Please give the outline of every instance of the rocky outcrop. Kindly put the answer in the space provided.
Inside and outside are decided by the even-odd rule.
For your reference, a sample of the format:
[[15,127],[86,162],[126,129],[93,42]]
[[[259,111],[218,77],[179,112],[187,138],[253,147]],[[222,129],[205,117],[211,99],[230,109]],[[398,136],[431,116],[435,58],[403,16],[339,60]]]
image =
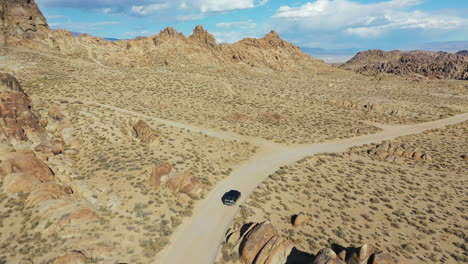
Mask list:
[[0,45],[10,42],[10,43],[34,38],[35,36],[40,34],[44,31],[48,31],[48,26],[45,18],[39,9],[34,0],[0,0]]
[[160,135],[159,131],[156,130],[151,128],[148,124],[141,120],[139,120],[133,127],[134,130],[136,134],[136,137],[143,143],[149,144],[152,145],[157,145],[160,143],[160,139],[161,135]]
[[468,56],[468,50],[463,50],[459,51],[456,53],[457,55]]
[[3,90],[9,90],[15,92],[24,92],[18,80],[13,76],[7,73],[0,73],[0,89]]
[[[333,264],[395,264],[399,262],[389,254],[379,251],[368,245],[364,245],[358,248],[351,247],[347,248],[335,245],[334,248],[325,248],[319,251],[315,256],[304,252],[300,253],[301,257],[296,257],[293,253],[294,243],[286,239],[282,238],[272,224],[268,222],[254,223],[245,225],[239,230],[229,230],[226,234],[226,242],[225,247],[229,245],[228,251],[238,251],[240,261],[244,264],[283,264],[290,260],[292,263]],[[226,247],[222,252],[226,252]],[[305,255],[310,255],[304,259]]]
[[189,172],[185,171],[179,172],[175,170],[173,166],[167,163],[163,163],[156,166],[148,171],[148,181],[151,186],[158,187],[165,187],[175,193],[184,193],[188,195],[193,197],[198,196],[202,192],[204,187],[199,178],[195,177]]
[[4,190],[8,193],[30,193],[36,185],[39,185],[40,183],[53,181],[54,179],[52,172],[46,164],[41,160],[37,158],[33,152],[18,151],[6,154],[1,157],[2,162],[0,164],[0,177],[4,183],[3,184]]
[[172,172],[173,168],[172,164],[167,163],[163,163],[156,166],[149,171],[148,176],[148,183],[152,186],[157,186],[155,187],[161,186],[168,181],[168,177],[167,176]]
[[217,48],[216,40],[214,36],[209,33],[204,29],[202,25],[198,25],[194,30],[192,34],[192,35],[189,36],[189,40],[191,40],[198,43],[203,47],[210,48]]
[[244,234],[240,234],[240,231],[228,232],[228,240],[238,244],[239,255],[242,263],[247,264],[278,264],[285,263],[294,246],[292,242],[279,236],[275,228],[268,222],[264,222],[262,223],[252,224]]
[[[20,210],[38,221],[33,231],[49,236],[55,235],[59,238],[80,238],[84,226],[99,223],[100,218],[93,208],[92,204],[81,195],[79,188],[73,189],[80,185],[54,166],[61,160],[66,160],[61,153],[70,145],[66,143],[76,142],[71,132],[66,130],[72,128],[69,120],[57,108],[50,111],[37,112],[32,106],[30,98],[24,93],[19,82],[12,75],[2,74],[0,80],[0,126],[0,134],[2,141],[0,145],[0,179],[1,191],[13,199],[21,200],[21,204],[26,205]],[[88,259],[75,253],[71,253],[56,259],[54,263],[87,263]],[[56,253],[52,247],[50,252],[44,252],[50,254]],[[67,244],[66,247],[73,248],[73,244]],[[53,162],[46,159],[53,156]],[[88,243],[88,247],[96,246]]]
[[399,262],[390,255],[390,254],[382,252],[377,252],[369,245],[365,244],[358,248],[353,247],[345,248],[340,247],[335,249],[327,248],[320,250],[316,255],[313,264],[395,264]]
[[130,40],[108,41],[98,37],[94,37],[84,34],[77,36],[65,30],[50,30],[45,19],[40,12],[34,1],[24,0],[1,0],[1,22],[0,45],[21,45],[50,52],[56,52],[77,57],[82,57],[102,63],[112,65],[119,64],[126,67],[144,67],[158,65],[181,67],[188,65],[199,65],[207,67],[224,66],[243,67],[249,69],[253,67],[264,70],[285,70],[292,71],[316,69],[318,65],[324,64],[306,55],[300,48],[285,41],[274,31],[259,39],[248,38],[233,44],[217,44],[215,38],[200,25],[196,27],[191,35],[187,37],[170,27],[162,30],[159,34],[147,37],[139,37]]
[[368,151],[369,155],[377,157],[378,159],[396,163],[402,163],[405,159],[409,159],[417,161],[422,160],[429,162],[433,160],[431,155],[427,153],[418,151],[411,148],[404,144],[395,143],[391,142],[385,142],[377,145]]
[[340,67],[368,75],[383,73],[395,75],[410,76],[424,76],[430,78],[453,79],[468,80],[468,58],[463,52],[455,54],[443,52],[413,51],[409,52],[399,51],[391,51],[387,52],[380,50],[368,50],[370,51],[361,52]]
[[32,105],[30,98],[24,92],[16,78],[8,74],[0,74],[0,142],[16,144],[21,141],[29,141],[27,140],[39,141],[44,132],[43,126],[41,127],[38,117],[31,111]]

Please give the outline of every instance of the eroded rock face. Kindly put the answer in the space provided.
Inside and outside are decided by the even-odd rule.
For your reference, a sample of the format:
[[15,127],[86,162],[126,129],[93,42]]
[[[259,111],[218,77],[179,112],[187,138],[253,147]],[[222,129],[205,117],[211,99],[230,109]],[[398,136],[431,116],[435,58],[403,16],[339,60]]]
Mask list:
[[210,48],[214,48],[217,47],[216,42],[214,36],[204,29],[202,25],[197,25],[192,34],[189,37],[190,40],[197,42],[204,47]]
[[152,128],[145,122],[141,120],[139,120],[133,127],[134,130],[136,134],[136,136],[141,142],[152,145],[156,145],[160,143],[160,136],[161,138],[159,131],[156,130]]
[[413,52],[395,51],[386,52],[381,50],[369,50],[358,54],[341,67],[352,70],[360,73],[369,74],[388,73],[386,74],[413,76],[417,75],[432,78],[443,78],[451,79],[468,80],[468,56],[462,55],[465,53],[460,53],[454,54],[443,52],[411,51]]
[[173,166],[167,163],[163,163],[156,166],[148,171],[148,181],[151,186],[160,187],[166,187],[175,193],[184,193],[188,195],[193,197],[199,195],[203,190],[203,185],[200,180],[200,179],[194,176],[190,173],[186,171],[178,172],[175,170]]
[[8,42],[12,42],[24,39],[30,39],[40,32],[49,29],[45,18],[39,9],[34,0],[0,0],[0,45],[4,44]]
[[166,163],[163,163],[156,166],[150,170],[148,177],[148,181],[151,186],[155,186],[157,187],[167,182],[168,178],[167,176],[172,172],[173,168],[174,167],[170,164]]
[[[94,209],[90,201],[80,193],[80,188],[75,192],[73,188],[80,186],[80,182],[73,182],[58,165],[66,163],[66,158],[61,155],[65,148],[76,143],[71,122],[57,109],[53,109],[47,113],[42,113],[39,120],[36,115],[29,99],[22,89],[18,81],[12,75],[2,74],[0,78],[0,127],[0,184],[3,192],[14,199],[20,199],[25,202],[24,213],[30,214],[39,221],[33,232],[39,232],[46,235],[56,235],[62,238],[68,237],[81,238],[84,227],[93,224],[97,225],[100,218]],[[57,258],[54,263],[88,263],[90,258],[95,258],[94,254],[87,257],[79,253],[73,252]],[[96,249],[93,253],[102,249],[93,244],[88,243],[87,246]],[[82,252],[67,241],[67,247]],[[43,159],[44,154],[48,158],[54,156],[53,159]],[[54,167],[55,175],[53,172],[49,166]]]
[[24,92],[18,80],[13,76],[7,73],[0,73],[0,88],[16,92]]
[[41,183],[53,181],[54,179],[52,172],[44,162],[35,156],[33,152],[22,152],[14,152],[7,154],[1,156],[2,161],[0,164],[0,178],[4,181],[3,188],[6,192],[11,194],[18,193],[31,193],[35,187]]
[[[283,264],[292,261],[292,263],[333,264],[395,264],[399,262],[389,254],[377,251],[372,247],[366,244],[358,248],[350,247],[347,248],[338,246],[334,248],[325,248],[317,252],[315,256],[311,254],[306,258],[298,258],[291,254],[295,247],[293,242],[287,240],[280,236],[272,224],[268,222],[256,223],[246,225],[238,231],[231,229],[226,233],[226,241],[230,246],[235,245],[228,250],[238,250],[241,262],[244,264]],[[309,254],[302,251],[303,255]]]
[[195,196],[199,195],[202,191],[203,190],[202,185],[199,178],[195,177],[190,173],[185,171],[185,172],[176,173],[170,177],[167,183],[168,188],[173,192],[178,193],[183,193],[187,194],[191,196]]
[[377,157],[378,159],[396,163],[401,163],[405,161],[405,159],[410,159],[416,161],[423,160],[427,162],[431,162],[433,160],[432,156],[427,153],[420,152],[410,148],[406,145],[392,142],[384,142],[377,145],[373,148],[367,151],[369,155]]
[[0,74],[0,142],[11,143],[30,140],[36,137],[40,137],[44,130],[41,126],[38,118],[31,110],[32,106],[30,98],[25,94],[16,78],[8,74]]
[[242,263],[247,264],[274,264],[285,263],[287,258],[292,250],[294,246],[292,242],[288,240],[286,240],[279,236],[275,228],[268,222],[264,222],[255,225],[244,237],[240,245],[239,250]]

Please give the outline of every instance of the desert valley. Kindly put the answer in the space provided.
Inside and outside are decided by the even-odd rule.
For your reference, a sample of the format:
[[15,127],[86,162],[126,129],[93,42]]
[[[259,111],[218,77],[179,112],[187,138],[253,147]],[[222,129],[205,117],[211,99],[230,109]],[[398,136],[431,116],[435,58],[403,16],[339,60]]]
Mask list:
[[[56,264],[119,263],[320,264],[467,263],[468,120],[468,51],[454,53],[383,51],[377,50],[362,52],[340,66],[327,64],[304,54],[300,48],[284,40],[274,30],[260,39],[244,39],[233,44],[217,44],[215,38],[200,25],[188,37],[168,27],[155,36],[113,41],[87,35],[76,36],[64,30],[51,30],[34,0],[0,0],[0,263],[51,263]],[[243,193],[236,206],[223,205],[221,198],[225,192],[236,189]]]

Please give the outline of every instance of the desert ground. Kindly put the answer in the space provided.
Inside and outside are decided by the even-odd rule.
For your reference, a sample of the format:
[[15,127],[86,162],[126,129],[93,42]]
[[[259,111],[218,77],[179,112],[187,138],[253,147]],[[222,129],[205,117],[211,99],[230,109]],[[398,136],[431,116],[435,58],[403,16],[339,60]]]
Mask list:
[[[132,68],[104,65],[94,61],[20,48],[1,48],[0,70],[14,74],[32,100],[38,114],[56,108],[75,129],[76,145],[46,163],[59,177],[66,178],[75,194],[94,210],[100,220],[78,226],[79,235],[62,228],[50,239],[33,230],[38,225],[47,229],[54,222],[46,222],[25,204],[25,198],[15,197],[2,193],[2,208],[0,260],[6,263],[49,263],[65,252],[80,251],[90,261],[98,263],[179,263],[177,250],[185,250],[182,241],[209,233],[212,244],[205,246],[210,252],[196,254],[209,262],[217,254],[219,263],[228,263],[240,254],[227,250],[229,243],[225,243],[218,253],[218,246],[227,227],[235,229],[247,223],[269,221],[307,257],[334,243],[346,246],[368,243],[395,256],[401,261],[417,261],[439,263],[466,261],[464,235],[465,224],[463,198],[466,181],[466,162],[460,156],[466,148],[466,122],[449,128],[401,138],[396,141],[429,153],[433,161],[407,161],[397,164],[379,160],[366,154],[372,146],[365,146],[340,153],[314,156],[318,151],[298,151],[314,143],[333,143],[385,132],[385,126],[397,126],[447,118],[467,112],[467,85],[465,81],[431,80],[381,75],[368,77],[321,64],[308,75],[286,72],[253,71],[192,66],[171,66]],[[196,195],[189,195],[151,184],[148,178],[154,166],[168,163],[178,172],[188,172],[199,180],[204,189]],[[223,207],[219,199],[224,192],[236,186],[245,190],[246,203],[240,209]],[[141,119],[160,135],[156,144],[143,143],[135,135],[131,127]],[[291,216],[301,213],[311,218],[308,224],[299,228],[291,227]],[[201,233],[187,231],[197,224],[202,226],[210,215],[213,226],[197,228]],[[49,123],[47,129],[54,134],[54,125]],[[367,143],[359,140],[348,147]],[[329,148],[322,146],[321,151],[328,152]]]
[[[313,260],[313,255],[323,248],[337,246],[359,246],[370,241],[379,250],[389,252],[402,263],[463,263],[467,261],[466,250],[466,229],[468,221],[465,215],[468,163],[465,157],[468,127],[468,121],[458,124],[431,130],[418,134],[400,137],[382,143],[359,146],[340,153],[320,154],[283,167],[269,176],[241,206],[232,227],[233,231],[247,224],[268,221],[277,228],[279,234],[294,243],[304,259]],[[228,243],[224,243],[218,257],[218,263],[239,263],[239,253],[235,245],[236,240],[228,239]],[[393,145],[398,153],[399,160],[394,160],[373,152],[379,146]],[[305,220],[299,225],[293,221],[301,214]],[[286,263],[305,263],[292,261]],[[427,155],[426,159],[420,157]]]
[[[347,70],[312,58],[273,31],[258,39],[247,38],[231,44],[218,44],[213,36],[199,24],[188,37],[169,27],[155,35],[127,40],[110,41],[84,34],[77,37],[65,30],[51,30],[34,0],[0,0],[0,263],[80,264],[93,263],[159,263],[326,264],[467,263],[467,181],[468,83],[465,79],[468,69],[465,55],[422,53],[392,56],[395,65],[381,62],[384,51],[363,52]],[[235,206],[224,206],[221,197],[232,188],[241,191],[242,196]],[[436,68],[432,63],[434,56],[444,58]],[[376,59],[370,69],[367,54]],[[401,69],[401,56],[408,58]]]

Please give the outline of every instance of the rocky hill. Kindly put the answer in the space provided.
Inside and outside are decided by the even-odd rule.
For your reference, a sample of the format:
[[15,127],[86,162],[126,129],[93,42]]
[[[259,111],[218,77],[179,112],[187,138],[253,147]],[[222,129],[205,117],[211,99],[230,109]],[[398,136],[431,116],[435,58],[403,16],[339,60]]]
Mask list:
[[30,39],[40,34],[48,29],[48,26],[45,18],[37,6],[34,0],[0,0],[0,46],[8,42],[15,42],[22,39]]
[[2,34],[0,38],[0,45],[24,46],[36,49],[44,49],[50,52],[59,52],[67,55],[89,59],[110,65],[118,64],[129,67],[160,65],[180,66],[195,65],[210,67],[221,65],[243,66],[277,70],[309,69],[321,63],[305,54],[297,47],[281,39],[274,30],[261,39],[245,39],[233,44],[225,44],[217,45],[214,36],[209,33],[200,25],[196,27],[191,35],[187,37],[172,28],[166,28],[156,35],[148,37],[139,37],[130,40],[110,41],[84,34],[77,37],[73,33],[63,30],[50,30],[45,19],[33,0],[1,0],[1,24]]
[[381,50],[368,50],[370,51],[361,52],[340,67],[361,73],[369,75],[384,73],[395,75],[409,76],[414,75],[424,76],[430,78],[468,80],[468,57],[458,54],[454,54],[443,52],[412,51],[410,52],[398,51],[398,50],[386,52]]

